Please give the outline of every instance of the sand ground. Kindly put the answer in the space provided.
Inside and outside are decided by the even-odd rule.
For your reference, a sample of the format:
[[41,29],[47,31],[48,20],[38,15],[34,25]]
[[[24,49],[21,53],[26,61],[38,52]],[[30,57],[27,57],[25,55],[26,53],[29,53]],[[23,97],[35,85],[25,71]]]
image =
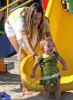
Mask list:
[[[7,61],[14,61],[14,69],[9,70],[6,72],[4,72],[0,73],[0,92],[6,91],[5,92],[10,95],[11,95],[12,100],[45,100],[43,98],[43,94],[39,92],[34,91],[30,91],[32,92],[32,95],[24,96],[22,94],[22,90],[20,85],[21,81],[20,82],[19,68],[18,67],[19,63],[17,59],[16,60],[16,56],[12,56],[14,57],[4,59]],[[69,91],[68,91],[64,93],[62,93],[61,100],[73,100],[73,90]],[[50,99],[51,100],[55,100],[54,94],[51,94]]]

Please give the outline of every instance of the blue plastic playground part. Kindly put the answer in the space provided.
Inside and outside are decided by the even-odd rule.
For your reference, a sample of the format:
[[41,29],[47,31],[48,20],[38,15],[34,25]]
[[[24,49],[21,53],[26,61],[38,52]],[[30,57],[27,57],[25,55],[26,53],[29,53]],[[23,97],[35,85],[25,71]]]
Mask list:
[[16,55],[16,51],[15,50],[9,41],[6,35],[7,34],[4,34],[0,36],[0,58],[4,58],[8,56],[9,57],[14,55],[15,53]]
[[0,92],[0,100],[12,100],[10,95],[5,92]]
[[[10,7],[10,11],[11,10],[19,6],[18,3],[16,3]],[[13,3],[15,0],[12,0]]]

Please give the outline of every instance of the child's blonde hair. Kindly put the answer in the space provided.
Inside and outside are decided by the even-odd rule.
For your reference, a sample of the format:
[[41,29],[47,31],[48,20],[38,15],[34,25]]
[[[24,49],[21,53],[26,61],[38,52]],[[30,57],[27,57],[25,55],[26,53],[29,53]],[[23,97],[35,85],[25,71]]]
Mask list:
[[53,42],[51,37],[47,38],[49,39],[44,39],[40,41],[40,47],[42,51],[43,49],[43,48],[46,42]]

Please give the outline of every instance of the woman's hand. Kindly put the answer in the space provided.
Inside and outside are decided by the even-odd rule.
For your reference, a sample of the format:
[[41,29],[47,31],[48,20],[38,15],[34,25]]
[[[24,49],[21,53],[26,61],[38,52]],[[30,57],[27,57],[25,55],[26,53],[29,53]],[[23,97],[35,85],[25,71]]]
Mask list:
[[32,56],[35,61],[37,60],[38,56],[38,55],[34,53]]

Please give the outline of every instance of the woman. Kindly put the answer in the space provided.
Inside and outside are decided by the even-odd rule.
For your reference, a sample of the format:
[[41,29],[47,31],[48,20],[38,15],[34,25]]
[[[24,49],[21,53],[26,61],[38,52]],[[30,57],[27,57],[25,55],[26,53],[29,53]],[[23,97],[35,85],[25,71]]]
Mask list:
[[[15,49],[18,55],[18,57],[20,61],[21,62],[23,58],[27,56],[28,54],[32,54],[32,56],[36,61],[37,55],[34,51],[37,44],[37,42],[38,44],[40,40],[43,39],[44,35],[47,39],[50,35],[51,37],[49,29],[48,21],[44,16],[43,8],[42,8],[40,4],[36,3],[32,4],[30,7],[26,7],[20,8],[12,12],[9,16],[5,24],[5,30],[8,38],[11,43]],[[22,82],[23,90],[23,94],[30,94],[27,92],[29,92],[27,87],[23,85],[23,84]]]

